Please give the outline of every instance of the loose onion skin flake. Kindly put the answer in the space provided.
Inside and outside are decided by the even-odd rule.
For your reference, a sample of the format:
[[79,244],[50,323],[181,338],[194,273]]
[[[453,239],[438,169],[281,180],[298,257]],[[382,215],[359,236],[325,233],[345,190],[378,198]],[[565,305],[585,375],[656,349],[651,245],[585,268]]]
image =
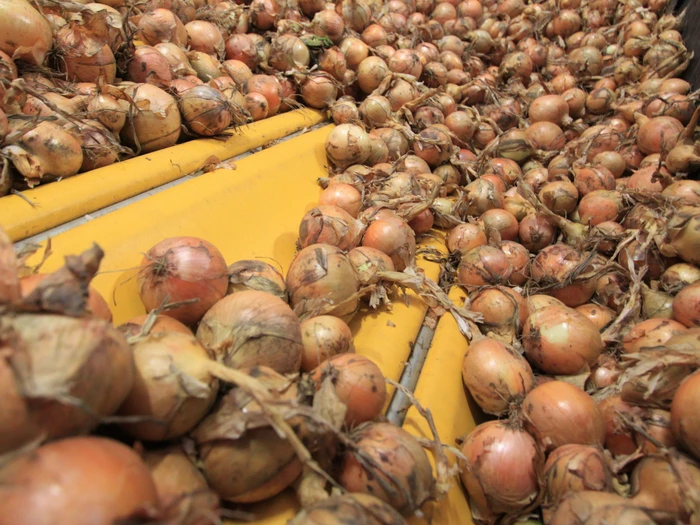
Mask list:
[[216,303],[203,317],[196,332],[197,339],[213,354],[216,359],[233,368],[240,368],[254,366],[266,366],[280,373],[292,373],[299,372],[303,350],[300,322],[288,304],[274,295],[254,290],[248,290],[229,295]]
[[146,309],[150,311],[163,305],[165,301],[173,303],[195,299],[193,303],[164,311],[164,313],[188,325],[196,324],[207,311],[226,294],[228,283],[228,275],[225,260],[217,248],[205,240],[193,237],[175,237],[161,241],[148,251],[142,261],[139,274],[140,288],[140,295]]
[[351,354],[341,354],[329,358],[311,373],[311,377],[316,383],[318,389],[327,378],[330,378],[338,398],[347,408],[344,420],[349,428],[375,419],[382,413],[386,400],[386,386],[383,374],[377,365],[367,358],[363,356]]
[[364,462],[360,462],[355,447],[346,453],[338,479],[343,487],[350,492],[369,493],[388,503],[404,515],[410,515],[432,496],[434,485],[432,470],[426,454],[415,438],[402,429],[389,423],[375,422],[362,425],[356,428],[350,436],[357,449],[374,460],[381,468],[376,468],[372,466],[366,467]]
[[120,520],[158,513],[158,497],[153,479],[147,467],[135,452],[119,442],[104,438],[91,436],[68,438],[50,443],[20,455],[0,468],[0,496],[3,502],[3,511],[0,517],[0,525],[10,525],[21,523],[28,525],[52,523],[58,525],[111,525]]
[[517,514],[533,502],[539,493],[544,456],[540,447],[532,436],[512,421],[491,421],[480,425],[468,435],[461,448],[466,460],[460,459],[462,469],[461,478],[469,496],[470,505],[475,518],[486,523],[493,523],[502,515]]

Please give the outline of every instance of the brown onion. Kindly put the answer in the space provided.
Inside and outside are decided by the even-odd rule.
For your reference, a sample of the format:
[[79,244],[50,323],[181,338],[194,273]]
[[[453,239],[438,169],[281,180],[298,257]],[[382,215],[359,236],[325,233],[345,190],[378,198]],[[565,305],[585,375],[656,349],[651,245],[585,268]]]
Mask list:
[[462,364],[462,378],[465,385],[480,408],[489,414],[502,415],[522,400],[533,387],[534,383],[534,376],[528,363],[514,348],[502,342],[489,338],[484,338],[472,343],[464,357]]
[[485,245],[474,248],[462,256],[460,262],[458,270],[458,280],[460,284],[469,287],[476,287],[480,286],[505,284],[511,276],[513,270],[509,260],[505,253],[499,249],[488,245]]
[[539,385],[528,394],[523,402],[523,416],[527,426],[542,446],[549,450],[568,444],[596,445],[602,446],[605,436],[605,426],[601,411],[593,399],[579,388],[563,381],[551,381]]

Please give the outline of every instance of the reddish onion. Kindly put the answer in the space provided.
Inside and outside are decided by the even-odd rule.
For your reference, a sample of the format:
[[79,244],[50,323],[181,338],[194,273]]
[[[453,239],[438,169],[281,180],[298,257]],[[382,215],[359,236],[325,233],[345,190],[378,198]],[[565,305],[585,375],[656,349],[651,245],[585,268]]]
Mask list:
[[532,503],[538,495],[543,464],[543,455],[539,446],[529,434],[514,423],[507,421],[491,421],[480,425],[469,434],[462,445],[461,451],[465,458],[460,460],[462,471],[460,476],[469,496],[471,510],[475,520],[494,523],[500,515],[518,513]]
[[167,310],[163,313],[190,325],[197,323],[212,305],[224,297],[228,286],[228,276],[225,260],[215,246],[205,240],[193,237],[174,237],[159,242],[147,252],[141,263],[141,269],[139,274],[140,286],[140,296],[148,312],[161,306],[166,301],[172,303],[195,299],[194,303]]

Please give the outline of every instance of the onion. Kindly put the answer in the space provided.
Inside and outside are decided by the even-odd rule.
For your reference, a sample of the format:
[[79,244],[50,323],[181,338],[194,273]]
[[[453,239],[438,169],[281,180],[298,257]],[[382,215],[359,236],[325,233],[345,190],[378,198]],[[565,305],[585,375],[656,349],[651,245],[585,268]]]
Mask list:
[[[404,515],[410,515],[432,496],[434,485],[430,463],[426,454],[415,438],[404,430],[390,423],[374,422],[357,428],[349,435],[355,445],[345,454],[338,480],[345,489],[351,492],[369,493],[388,503]],[[357,451],[361,451],[364,456],[372,459],[374,464],[368,464],[366,460],[360,460]],[[381,470],[373,466],[380,465]]]
[[696,372],[686,378],[682,383],[674,395],[671,407],[671,426],[673,434],[680,444],[696,458],[700,457],[700,434],[697,432],[700,426],[695,408],[697,404],[700,382],[700,373]]
[[368,421],[375,420],[383,412],[387,395],[384,377],[378,366],[369,359],[363,356],[351,354],[339,354],[331,357],[320,364],[311,374],[311,379],[315,382],[317,391],[321,388],[322,383],[329,379],[340,402],[346,405],[345,422],[348,427],[352,427]]
[[469,287],[475,287],[489,285],[497,285],[506,283],[511,275],[513,270],[509,260],[505,253],[499,249],[488,245],[474,248],[461,257],[458,272],[458,280],[460,284]]
[[571,444],[556,448],[548,457],[544,467],[545,500],[542,505],[546,516],[568,494],[573,492],[590,491],[612,492],[612,477],[604,455],[600,449],[592,446]]
[[188,34],[182,22],[171,10],[159,8],[150,12],[144,13],[141,17],[138,23],[138,37],[148,45],[155,46],[160,43],[171,43],[178,46],[184,46],[187,44]]
[[[499,341],[488,338],[484,338],[472,343],[464,357],[462,364],[462,378],[465,385],[474,399],[482,410],[489,414],[500,415],[506,414],[510,409],[521,401],[533,387],[534,377],[532,370],[526,360],[511,346]],[[512,309],[513,304],[502,304],[501,309]],[[488,306],[494,310],[498,308],[495,304]],[[517,304],[515,316],[517,320]]]
[[643,509],[638,507],[627,499],[616,494],[594,491],[577,491],[571,493],[564,498],[551,514],[550,525],[563,525],[573,523],[585,523],[589,525],[605,525],[611,523],[633,523],[637,525],[651,525],[655,523]]
[[387,218],[373,221],[366,229],[362,242],[362,246],[378,249],[390,257],[397,271],[402,271],[406,268],[414,264],[416,248],[415,234],[411,228],[403,220]]
[[69,81],[88,82],[96,82],[101,79],[108,83],[114,82],[117,67],[115,57],[111,49],[103,40],[98,38],[86,26],[80,26],[74,22],[62,27],[57,33],[55,46],[59,59],[57,64],[60,71],[66,74]]
[[201,52],[219,57],[223,57],[225,50],[225,45],[223,37],[218,27],[212,23],[202,20],[195,20],[188,23],[184,26],[188,36],[188,42],[189,46],[192,50]]
[[[336,246],[346,251],[357,246],[364,231],[364,224],[354,218],[344,210],[336,206],[322,204],[306,213],[302,219],[299,230],[299,247],[304,248],[313,244],[321,243]],[[329,189],[333,188],[338,185],[333,184]]]
[[0,5],[0,50],[14,59],[20,59],[35,65],[42,65],[46,55],[52,45],[52,34],[50,26],[44,17],[28,2],[24,0],[3,0]]
[[557,243],[541,250],[531,263],[531,276],[536,282],[554,284],[554,288],[548,293],[564,302],[567,306],[575,307],[585,303],[591,298],[596,289],[596,279],[577,280],[570,282],[573,275],[582,273],[580,267],[584,262],[583,255],[570,246]]
[[345,29],[345,22],[342,16],[331,9],[322,9],[313,16],[312,25],[315,34],[319,36],[327,36],[333,43],[337,44],[342,40]]
[[575,308],[576,311],[585,316],[588,320],[592,322],[598,330],[601,330],[614,320],[616,316],[613,310],[605,306],[598,305],[594,303],[586,303]]
[[683,324],[669,319],[655,318],[651,318],[634,325],[622,340],[622,348],[625,353],[636,353],[647,347],[661,346],[673,336],[687,330]]
[[602,446],[605,436],[605,426],[601,411],[593,399],[579,388],[563,381],[551,381],[539,385],[526,396],[523,402],[523,416],[527,426],[542,446],[549,450],[568,444],[595,445]]
[[181,95],[179,105],[183,121],[190,131],[197,135],[204,136],[212,136],[219,135],[229,127],[233,117],[229,102],[219,90],[204,85],[193,87]]
[[298,371],[301,363],[302,345],[300,322],[291,309],[282,299],[271,294],[255,290],[248,290],[234,293],[225,297],[208,310],[202,319],[196,332],[197,338],[211,353],[228,366],[239,368],[254,366],[264,366],[282,373],[293,373]]
[[617,191],[599,190],[595,190],[586,193],[581,200],[578,207],[579,221],[584,224],[591,226],[598,226],[605,222],[615,221],[620,218],[624,209],[624,202],[621,194]]
[[250,114],[253,121],[261,120],[267,117],[269,112],[269,103],[263,94],[255,92],[253,93],[249,93],[245,95],[245,109]]
[[656,153],[672,150],[676,144],[680,135],[684,128],[682,123],[674,118],[661,116],[663,117],[655,117],[647,120],[640,125],[636,138],[637,145],[644,154]]
[[247,34],[234,34],[227,39],[225,43],[225,56],[227,60],[237,60],[242,62],[252,70],[257,66],[258,60],[258,53],[255,43]]
[[668,456],[656,455],[650,455],[645,457],[636,465],[631,477],[632,493],[631,501],[635,504],[648,509],[664,511],[676,516],[681,521],[686,521],[693,512],[688,494],[693,492],[700,487],[700,468],[690,460],[679,454],[673,454]]
[[161,306],[166,301],[172,303],[197,299],[195,302],[168,310],[163,313],[189,325],[196,324],[210,308],[225,295],[228,285],[228,276],[225,261],[222,255],[210,242],[194,237],[174,237],[159,242],[147,252],[141,263],[140,278],[140,297],[148,312]]
[[579,197],[579,193],[575,185],[566,180],[550,182],[544,185],[539,193],[539,197],[543,204],[554,213],[564,216],[573,212],[578,202]]
[[121,425],[125,432],[138,439],[153,441],[162,441],[177,438],[192,430],[207,413],[215,401],[218,390],[218,381],[202,363],[209,361],[209,352],[190,334],[171,332],[161,332],[148,335],[132,345],[136,367],[134,385],[118,411],[121,416],[140,416],[148,420],[136,423],[125,423]]
[[146,451],[143,455],[143,460],[151,472],[158,496],[160,506],[164,511],[166,519],[177,519],[182,520],[182,525],[208,525],[219,512],[219,499],[209,488],[206,480],[202,474],[180,446],[175,445],[164,449]]
[[303,349],[301,367],[302,371],[309,372],[330,358],[342,353],[354,353],[354,348],[352,340],[352,334],[349,327],[342,319],[332,316],[324,315],[307,319],[301,325]]
[[59,525],[107,525],[122,519],[137,519],[147,509],[152,511],[158,508],[158,499],[155,485],[149,470],[137,454],[126,446],[114,440],[91,436],[87,437],[74,437],[50,443],[15,457],[0,469],[0,491],[3,501],[3,514],[2,519],[4,523],[23,523],[30,525],[44,523],[48,515],[52,516],[50,522]]
[[700,283],[695,283],[686,286],[677,293],[673,300],[673,317],[688,328],[700,326]]
[[171,96],[161,89],[150,84],[135,84],[127,87],[123,90],[132,100],[134,104],[129,111],[129,116],[120,134],[121,139],[124,144],[143,153],[146,153],[174,145],[180,136],[181,122],[176,100]]
[[546,121],[532,123],[526,130],[526,135],[535,148],[546,151],[557,151],[562,149],[566,143],[566,139],[562,130],[554,123]]
[[[93,287],[89,286],[87,295],[85,312],[97,318],[112,322],[112,314],[108,304],[99,292]],[[45,274],[37,273],[23,277],[20,281],[21,294],[23,299],[29,298],[39,284],[52,274]]]
[[334,79],[328,73],[313,73],[309,75],[301,86],[301,95],[304,102],[310,107],[318,109],[324,109],[332,105],[335,101],[338,94],[338,90]]
[[347,320],[353,316],[358,306],[358,293],[360,284],[349,259],[340,249],[329,245],[317,244],[305,248],[298,252],[291,264],[287,276],[287,283],[291,304],[297,314],[305,318],[324,314],[335,315]]
[[334,128],[330,133],[326,139],[325,146],[326,153],[329,159],[339,168],[345,168],[351,165],[364,162],[368,157],[370,153],[370,144],[369,135],[358,126],[351,124],[343,124]]
[[513,422],[505,421],[489,421],[478,426],[469,434],[463,444],[461,450],[465,458],[460,460],[462,471],[460,476],[469,496],[470,505],[474,519],[486,523],[495,523],[500,515],[517,514],[530,505],[536,498],[540,489],[540,479],[544,460],[541,449],[532,437]]
[[280,108],[282,95],[281,87],[277,80],[274,76],[266,75],[254,75],[247,80],[244,86],[244,92],[247,94],[258,93],[264,96],[268,103],[268,116],[272,116],[276,114]]
[[463,255],[467,253],[478,246],[487,245],[487,238],[482,228],[476,224],[468,223],[458,224],[458,225],[451,229],[446,241],[447,246],[451,253],[457,251]]
[[471,309],[482,314],[483,320],[483,330],[492,337],[506,342],[513,341],[515,336],[519,334],[521,328],[528,316],[528,311],[525,299],[516,290],[500,286],[498,287],[488,287],[481,290],[471,299]]
[[19,135],[13,143],[4,147],[2,152],[9,157],[17,170],[26,180],[29,188],[47,180],[69,177],[75,175],[80,169],[84,160],[80,143],[75,136],[57,124],[49,121],[42,121],[34,126],[31,122],[24,123],[21,128],[13,131]]
[[228,273],[229,281],[227,293],[228,294],[249,290],[255,290],[268,293],[276,296],[286,302],[288,300],[285,281],[281,273],[270,264],[257,260],[244,260],[231,264],[228,268]]
[[530,315],[524,325],[522,337],[526,355],[529,360],[545,373],[556,375],[576,375],[587,371],[597,360],[604,347],[598,328],[584,316],[575,310],[566,307],[553,306],[540,309]]
[[[64,315],[32,314],[17,314],[13,316],[3,316],[0,320],[0,333],[9,334],[6,345],[7,358],[0,363],[3,391],[3,406],[0,436],[0,452],[9,452],[31,443],[88,432],[97,427],[101,417],[110,416],[115,412],[130,390],[134,374],[132,353],[122,335],[109,322],[96,318],[75,318]],[[13,367],[20,359],[24,364],[21,368]],[[59,290],[54,280],[52,290]]]
[[674,234],[672,238],[671,245],[679,257],[685,262],[696,265],[700,264],[700,254],[699,250],[700,242],[698,235],[700,220],[700,215],[694,215],[683,225],[681,229]]
[[554,226],[542,215],[531,213],[522,218],[519,224],[518,236],[523,246],[530,252],[535,254],[549,245],[553,242],[556,232]]
[[530,105],[528,109],[528,113],[531,123],[535,123],[544,121],[559,125],[566,124],[570,121],[569,112],[569,107],[566,98],[561,95],[544,95],[535,99]]
[[[255,399],[240,388],[234,388],[221,398],[213,410],[191,434],[199,450],[199,464],[212,489],[224,500],[239,503],[251,503],[272,497],[291,485],[301,472],[302,466],[289,442],[271,427],[263,409]],[[256,367],[244,370],[257,381],[269,389],[276,407],[298,403],[300,397],[297,384],[268,368]],[[289,424],[301,429],[303,422],[278,408]],[[239,474],[245,470],[245,477]]]

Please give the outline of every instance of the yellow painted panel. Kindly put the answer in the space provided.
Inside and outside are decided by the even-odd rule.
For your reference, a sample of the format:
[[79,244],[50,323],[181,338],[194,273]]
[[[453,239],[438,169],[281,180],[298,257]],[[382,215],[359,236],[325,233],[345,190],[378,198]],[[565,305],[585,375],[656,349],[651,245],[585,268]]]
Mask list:
[[227,140],[201,139],[191,141],[88,172],[26,191],[22,194],[33,203],[33,207],[20,197],[13,195],[0,198],[0,223],[14,242],[21,240],[167,183],[198,170],[211,155],[224,160],[324,121],[323,113],[313,110],[299,110],[260,121],[244,127]]
[[[422,406],[431,410],[441,442],[454,446],[457,438],[464,437],[482,420],[481,412],[468,396],[463,385],[461,377],[461,364],[469,343],[461,333],[452,315],[446,314],[439,321],[414,394]],[[430,515],[429,522],[433,525],[473,525],[466,495],[459,480],[456,476],[453,485],[446,498],[435,504],[429,505],[425,512]],[[432,438],[430,430],[425,420],[413,406],[407,413],[403,428],[415,435]],[[450,292],[451,299],[458,304],[462,304],[465,296],[462,290],[456,287]],[[416,524],[425,522],[414,520]]]

